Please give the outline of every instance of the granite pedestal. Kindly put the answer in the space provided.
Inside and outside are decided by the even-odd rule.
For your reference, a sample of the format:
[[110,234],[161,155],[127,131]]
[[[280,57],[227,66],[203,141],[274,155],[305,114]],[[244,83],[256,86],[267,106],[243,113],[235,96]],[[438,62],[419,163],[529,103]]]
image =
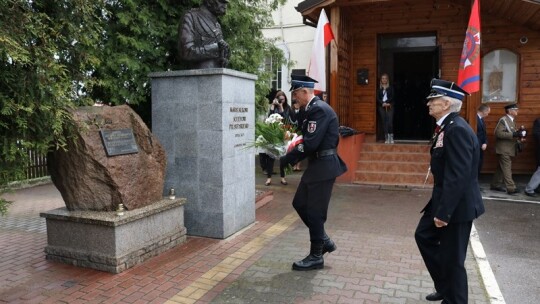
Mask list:
[[256,76],[228,69],[202,69],[194,70],[162,72],[149,74],[152,80],[152,132],[158,138],[165,149],[167,156],[167,167],[164,194],[168,193],[170,188],[174,188],[177,194],[188,199],[185,211],[185,224],[190,235],[218,238],[226,238],[255,221],[255,174],[253,149],[248,149],[249,144],[254,142],[255,106],[255,84]]
[[215,238],[225,238],[240,230],[255,221],[255,164],[252,149],[247,149],[248,145],[254,141],[255,131],[255,84],[256,76],[228,69],[206,69],[196,70],[163,72],[150,74],[152,81],[152,133],[159,139],[167,154],[167,171],[163,193],[167,194],[170,188],[174,188],[177,194],[188,199],[185,212],[185,222],[189,234]]
[[171,200],[165,199],[150,205],[131,211],[124,211],[124,215],[119,216],[114,212],[80,211],[69,211],[65,207],[56,209],[40,214],[46,221],[48,244],[45,249],[47,259],[74,265],[115,273],[119,273],[184,242],[186,238],[186,229],[184,225],[184,208],[185,198]]

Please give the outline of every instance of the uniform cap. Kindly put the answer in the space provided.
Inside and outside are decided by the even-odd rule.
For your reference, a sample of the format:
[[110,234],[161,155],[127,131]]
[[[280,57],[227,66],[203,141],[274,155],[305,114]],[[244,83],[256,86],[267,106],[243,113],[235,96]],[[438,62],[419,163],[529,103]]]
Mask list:
[[311,78],[311,77],[303,75],[291,75],[291,86],[290,91],[293,91],[302,88],[314,88],[316,82],[317,83],[319,82],[318,81]]
[[517,104],[513,103],[515,104],[510,104],[505,106],[504,108],[506,109],[504,110],[517,109],[515,110],[519,109]]
[[466,95],[471,95],[465,91],[456,84],[454,82],[450,82],[445,80],[437,79],[433,79],[431,82],[431,93],[427,97],[427,99],[431,99],[439,97],[446,96],[458,99],[462,101]]

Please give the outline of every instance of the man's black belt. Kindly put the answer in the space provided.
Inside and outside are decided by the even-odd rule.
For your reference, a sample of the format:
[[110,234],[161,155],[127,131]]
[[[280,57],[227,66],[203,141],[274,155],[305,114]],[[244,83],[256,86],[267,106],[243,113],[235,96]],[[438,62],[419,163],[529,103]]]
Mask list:
[[325,156],[329,156],[332,155],[337,154],[337,153],[336,149],[329,149],[320,151],[314,153],[314,157],[316,158],[320,158]]

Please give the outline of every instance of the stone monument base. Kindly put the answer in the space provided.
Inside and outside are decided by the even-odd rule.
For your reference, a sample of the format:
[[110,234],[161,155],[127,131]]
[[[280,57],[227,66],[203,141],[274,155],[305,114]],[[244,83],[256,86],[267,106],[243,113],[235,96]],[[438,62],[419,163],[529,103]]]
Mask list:
[[185,198],[171,200],[165,199],[144,207],[130,211],[124,211],[124,215],[118,215],[114,212],[78,211],[69,211],[64,207],[41,213],[40,216],[46,219],[48,245],[45,249],[46,259],[82,267],[90,268],[113,273],[119,273],[184,242],[186,238],[186,229],[184,225],[184,210]]

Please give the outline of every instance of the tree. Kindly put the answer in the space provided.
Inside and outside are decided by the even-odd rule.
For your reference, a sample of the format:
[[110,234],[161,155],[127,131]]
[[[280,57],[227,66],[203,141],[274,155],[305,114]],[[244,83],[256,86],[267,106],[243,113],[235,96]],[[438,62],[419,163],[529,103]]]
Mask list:
[[[94,100],[100,100],[106,103],[119,104],[128,103],[139,107],[139,113],[148,124],[150,119],[149,112],[141,109],[150,105],[150,87],[148,73],[157,71],[185,69],[187,65],[178,58],[177,46],[179,25],[182,15],[189,9],[200,4],[201,0],[163,0],[155,1],[133,0],[109,1],[106,6],[105,31],[102,41],[101,58],[106,58],[94,71],[93,76],[98,80],[98,84],[94,86],[91,95]],[[284,62],[284,58],[280,50],[274,47],[272,41],[264,40],[261,29],[272,23],[271,13],[279,4],[283,4],[286,0],[230,0],[226,15],[221,20],[225,40],[229,43],[232,52],[229,68],[258,75],[256,90],[258,104],[265,105],[264,97],[270,88],[271,74],[261,68],[265,57],[272,56],[280,62]]]
[[[186,10],[200,4],[200,0],[96,0],[92,1],[78,0],[8,0],[0,9],[0,106],[0,189],[10,181],[24,178],[27,159],[26,150],[31,149],[44,153],[52,149],[62,149],[71,137],[69,111],[73,107],[92,104],[97,101],[115,105],[128,103],[136,108],[145,121],[149,122],[150,87],[148,76],[149,72],[180,69],[185,66],[177,57],[178,30],[180,18]],[[264,97],[269,90],[271,74],[261,68],[266,56],[283,59],[281,52],[262,36],[261,29],[272,22],[271,11],[286,0],[231,0],[227,12],[222,21],[225,39],[232,49],[230,68],[255,74],[260,78],[256,83],[257,104],[266,105]],[[4,209],[0,198],[0,215]]]
[[[68,111],[71,107],[88,102],[88,97],[83,94],[85,89],[90,88],[94,83],[85,75],[97,61],[92,51],[102,29],[96,26],[102,2],[96,1],[72,0],[59,1],[55,0],[41,1],[7,0],[0,9],[0,87],[0,191],[10,181],[23,178],[27,161],[26,150],[31,149],[40,152],[45,152],[50,148],[62,148],[69,137],[69,127]],[[0,199],[0,215],[5,212],[6,202]]]

